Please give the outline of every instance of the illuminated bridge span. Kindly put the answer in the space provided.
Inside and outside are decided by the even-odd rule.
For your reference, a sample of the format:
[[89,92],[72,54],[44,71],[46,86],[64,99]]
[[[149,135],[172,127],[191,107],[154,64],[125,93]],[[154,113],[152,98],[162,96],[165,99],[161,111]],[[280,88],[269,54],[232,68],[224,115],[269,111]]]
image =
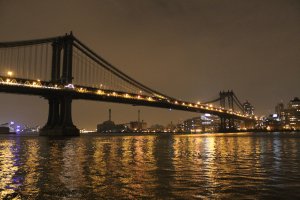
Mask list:
[[49,104],[49,110],[48,121],[41,131],[41,135],[79,135],[79,130],[73,125],[71,111],[71,105],[73,99],[79,99],[113,102],[135,105],[151,106],[179,110],[202,113],[209,113],[221,117],[221,130],[234,128],[233,120],[242,120],[246,122],[251,122],[255,120],[253,116],[249,116],[245,115],[241,112],[236,112],[232,109],[225,110],[225,107],[215,107],[211,105],[178,100],[148,87],[128,76],[90,49],[70,33],[64,36],[26,41],[0,43],[0,91],[2,92],[41,96],[48,100]]

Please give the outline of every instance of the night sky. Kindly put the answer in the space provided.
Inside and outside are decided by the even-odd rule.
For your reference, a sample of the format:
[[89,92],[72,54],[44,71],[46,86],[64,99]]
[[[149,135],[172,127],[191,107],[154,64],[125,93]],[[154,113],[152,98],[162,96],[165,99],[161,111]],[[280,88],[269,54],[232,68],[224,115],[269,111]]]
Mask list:
[[[241,101],[247,100],[253,104],[258,115],[266,115],[274,112],[275,104],[282,101],[286,103],[295,96],[300,97],[300,0],[151,0],[51,0],[47,1],[35,0],[0,0],[0,42],[39,38],[62,35],[72,30],[75,35],[88,46],[130,76],[150,87],[161,92],[179,99],[191,101],[206,101],[216,98],[220,90],[233,89]],[[80,128],[95,128],[96,124],[107,119],[107,110],[111,107],[113,114],[113,120],[117,123],[122,123],[137,119],[137,109],[141,110],[142,118],[150,125],[155,123],[166,124],[171,121],[175,123],[198,114],[179,111],[171,111],[157,108],[135,107],[128,105],[113,104],[89,101],[74,101],[73,108],[73,122]],[[46,122],[48,109],[46,100],[35,96],[13,95],[1,93],[0,98],[0,124],[12,120],[33,125],[42,125]]]

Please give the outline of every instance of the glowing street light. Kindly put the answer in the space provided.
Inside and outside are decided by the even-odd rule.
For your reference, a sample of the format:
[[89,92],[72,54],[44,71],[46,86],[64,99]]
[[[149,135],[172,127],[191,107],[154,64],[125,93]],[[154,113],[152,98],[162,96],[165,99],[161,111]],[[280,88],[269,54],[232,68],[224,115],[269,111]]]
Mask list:
[[13,74],[13,72],[12,71],[8,71],[7,74],[10,78]]

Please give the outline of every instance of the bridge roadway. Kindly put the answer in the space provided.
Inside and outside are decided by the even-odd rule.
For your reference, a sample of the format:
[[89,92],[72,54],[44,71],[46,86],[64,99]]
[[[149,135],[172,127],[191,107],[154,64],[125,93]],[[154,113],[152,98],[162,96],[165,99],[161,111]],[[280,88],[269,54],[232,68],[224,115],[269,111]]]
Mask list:
[[98,101],[111,102],[134,105],[156,107],[170,109],[193,112],[202,113],[207,113],[221,117],[229,118],[246,121],[251,121],[255,120],[255,117],[246,115],[221,108],[214,107],[211,105],[207,105],[198,103],[194,103],[185,101],[181,101],[174,99],[170,99],[154,97],[138,94],[127,93],[115,91],[105,90],[97,88],[87,87],[78,86],[70,84],[66,85],[54,85],[50,82],[48,82],[37,80],[29,80],[2,76],[0,79],[0,92],[9,93],[21,94],[28,95],[34,95],[41,96],[47,99],[56,96],[67,96],[73,99],[91,100]]

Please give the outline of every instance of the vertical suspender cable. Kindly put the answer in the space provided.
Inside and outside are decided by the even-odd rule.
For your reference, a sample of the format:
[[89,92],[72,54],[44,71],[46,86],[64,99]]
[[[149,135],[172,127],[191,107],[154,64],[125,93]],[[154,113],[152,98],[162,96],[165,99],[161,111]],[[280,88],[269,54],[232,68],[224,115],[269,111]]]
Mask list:
[[32,57],[32,46],[30,46],[29,49],[29,58],[28,56],[29,60],[29,65],[28,69],[24,69],[26,70],[26,76],[27,74],[26,78],[29,79],[29,71],[31,71],[32,65],[32,61],[31,63]]
[[[4,68],[2,61],[3,63],[3,50],[4,49],[0,48],[0,66],[3,70],[3,66]],[[0,72],[0,76],[2,72],[1,73],[2,69]]]
[[[7,58],[8,50],[6,47],[4,50],[4,55],[3,64],[6,71],[7,65]],[[4,74],[5,76],[7,75],[5,74]],[[5,73],[5,72],[4,71],[4,73]]]
[[39,71],[37,66],[37,62],[38,56],[37,57],[38,49],[38,45],[34,45],[34,79],[38,79],[39,78],[38,75],[39,77],[38,71]]
[[43,43],[40,47],[40,62],[39,66],[40,70],[40,75],[39,75],[41,80],[45,80],[45,76],[44,78],[43,74],[44,76],[45,66],[43,66],[44,54],[44,45]]
[[48,77],[50,81],[51,74],[49,77],[48,74],[48,65],[49,67],[48,62],[48,48],[49,44],[47,42],[46,44],[46,48],[45,63],[45,80],[48,80]]
[[87,58],[88,65],[87,63],[88,69],[88,77],[87,78],[88,82],[88,86],[92,85],[91,84],[91,66],[90,59]]
[[20,66],[19,68],[20,62],[19,63],[20,55],[20,48],[22,47],[17,47],[17,52],[16,67],[16,71],[17,75],[15,76],[20,77],[20,68],[19,70]]
[[84,75],[83,77],[84,74],[83,65],[84,61],[82,56],[80,54],[80,76],[79,74],[80,80],[80,84],[84,83],[83,82],[84,77],[83,79]]
[[97,75],[98,73],[97,80],[97,86],[98,84],[100,89],[101,88],[102,80],[101,75],[102,77],[102,68],[99,68],[97,69],[98,71]]
[[12,69],[12,64],[13,56],[13,52],[12,48],[9,48],[9,59],[8,63],[9,61],[8,66],[10,72]]
[[26,66],[26,52],[25,47],[22,47],[23,51],[22,52],[22,59],[21,64],[20,75],[23,79],[24,75],[24,66]]
[[85,75],[84,78],[84,82],[83,80],[85,86],[86,84],[87,86],[87,79],[88,75],[87,62],[86,57],[84,57],[84,70],[83,70]]
[[92,80],[93,78],[92,86],[95,87],[95,84],[96,80],[95,82],[96,77],[95,79],[96,75],[96,72],[94,62],[92,61],[93,77]]
[[73,49],[72,60],[72,76],[73,78],[72,83],[75,84],[76,84],[77,80],[76,73],[77,75],[77,53],[76,49]]

